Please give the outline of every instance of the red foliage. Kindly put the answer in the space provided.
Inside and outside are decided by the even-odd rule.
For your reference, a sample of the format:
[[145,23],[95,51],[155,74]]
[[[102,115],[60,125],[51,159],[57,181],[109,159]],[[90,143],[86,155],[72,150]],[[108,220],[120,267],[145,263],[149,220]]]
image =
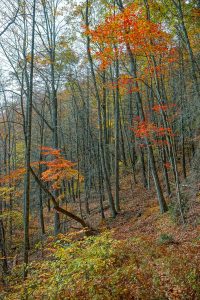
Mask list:
[[[148,120],[149,119],[143,120],[141,120],[137,115],[137,117],[133,119],[133,125],[130,129],[135,133],[135,137],[141,139],[143,139],[148,138],[148,139],[153,145],[162,146],[166,145],[168,143],[166,139],[164,138],[167,136],[173,136],[173,133],[171,128],[169,127],[160,127],[156,124],[155,123]],[[141,147],[144,147],[144,144],[142,143],[139,144],[143,146]]]
[[166,169],[170,169],[171,167],[171,163],[170,162],[166,162],[165,164],[164,162],[164,165]]
[[163,104],[161,105],[157,104],[159,105],[154,105],[152,108],[153,111],[157,112],[166,111],[171,107],[175,107],[177,105],[173,104],[168,105],[170,104]]

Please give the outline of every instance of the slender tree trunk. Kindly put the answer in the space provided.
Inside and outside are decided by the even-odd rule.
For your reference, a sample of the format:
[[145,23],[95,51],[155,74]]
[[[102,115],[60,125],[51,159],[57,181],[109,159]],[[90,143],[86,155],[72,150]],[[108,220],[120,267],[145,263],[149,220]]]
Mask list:
[[[7,256],[6,249],[5,236],[5,232],[3,222],[0,218],[0,247],[1,257],[2,255],[1,260],[2,268],[3,272],[2,276],[8,274],[8,267]],[[2,279],[3,281],[3,278]]]
[[31,185],[30,178],[31,170],[30,172],[31,164],[31,149],[32,127],[32,109],[33,87],[33,76],[34,58],[35,36],[35,24],[36,4],[36,0],[34,0],[33,3],[33,10],[32,33],[32,38],[31,55],[30,78],[29,91],[27,99],[27,112],[26,117],[27,115],[26,124],[26,154],[25,163],[26,173],[24,183],[24,280],[27,276],[28,272],[27,265],[28,267],[28,259],[29,253],[28,255],[29,247],[29,217],[30,199]]
[[196,74],[195,59],[193,52],[188,35],[187,29],[186,28],[184,19],[183,8],[181,2],[181,0],[173,0],[173,2],[178,12],[181,24],[182,30],[184,37],[185,42],[187,47],[190,59],[192,70],[192,76],[194,84],[195,89],[198,97],[200,97],[200,92],[198,79]]
[[[117,57],[116,61],[116,65],[115,67],[116,79],[115,77],[116,82],[116,86],[115,103],[114,107],[115,127],[115,207],[118,212],[120,210],[119,195],[119,154],[120,156],[119,149],[119,141],[120,123],[120,119],[119,100],[119,82],[118,84],[119,76],[119,62]],[[117,54],[117,47],[116,49],[115,48]]]

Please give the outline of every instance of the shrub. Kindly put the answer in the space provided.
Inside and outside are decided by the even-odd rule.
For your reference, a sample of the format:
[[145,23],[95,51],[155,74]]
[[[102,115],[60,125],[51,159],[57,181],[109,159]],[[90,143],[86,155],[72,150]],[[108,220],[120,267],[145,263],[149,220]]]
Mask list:
[[29,268],[29,276],[24,286],[16,287],[17,293],[8,296],[8,300],[19,299],[47,299],[51,300],[68,299],[72,300],[79,299],[97,300],[104,299],[122,300],[135,299],[147,300],[166,299],[200,299],[200,271],[199,267],[200,251],[199,241],[195,241],[191,244],[185,244],[181,246],[170,244],[169,247],[164,247],[163,243],[171,241],[172,237],[166,234],[161,235],[161,243],[157,245],[151,237],[137,237],[126,240],[116,240],[111,233],[105,232],[98,236],[85,238],[80,241],[73,241],[63,234],[57,242],[50,242],[48,248],[51,253],[45,262],[41,261],[32,263]]

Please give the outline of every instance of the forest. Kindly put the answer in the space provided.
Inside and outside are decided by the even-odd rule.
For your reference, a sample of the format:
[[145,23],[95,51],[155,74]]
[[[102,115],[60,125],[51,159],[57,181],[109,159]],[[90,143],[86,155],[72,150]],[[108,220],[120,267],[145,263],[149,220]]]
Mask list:
[[200,67],[200,0],[0,0],[0,300],[130,300],[200,300]]

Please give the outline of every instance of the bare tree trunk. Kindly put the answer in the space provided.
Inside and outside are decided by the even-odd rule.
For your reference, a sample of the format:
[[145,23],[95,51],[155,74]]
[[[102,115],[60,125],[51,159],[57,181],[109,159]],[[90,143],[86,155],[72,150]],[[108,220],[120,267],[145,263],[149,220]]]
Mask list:
[[33,4],[33,8],[32,31],[32,36],[31,55],[30,78],[29,91],[27,99],[27,103],[26,124],[26,156],[25,161],[26,173],[24,183],[24,280],[27,276],[28,272],[27,265],[28,267],[28,252],[30,247],[29,244],[29,215],[30,201],[30,197],[31,185],[30,178],[31,170],[30,172],[31,164],[31,149],[32,127],[32,109],[33,87],[33,76],[34,58],[35,36],[35,22],[36,4],[36,0],[34,0]]
[[[120,210],[119,195],[119,143],[120,119],[119,100],[120,95],[119,94],[119,82],[118,84],[119,76],[119,63],[118,56],[115,63],[116,64],[115,67],[116,79],[115,77],[116,83],[116,88],[115,99],[114,108],[115,128],[115,207],[118,212]],[[117,54],[117,50],[116,48],[116,52]]]

